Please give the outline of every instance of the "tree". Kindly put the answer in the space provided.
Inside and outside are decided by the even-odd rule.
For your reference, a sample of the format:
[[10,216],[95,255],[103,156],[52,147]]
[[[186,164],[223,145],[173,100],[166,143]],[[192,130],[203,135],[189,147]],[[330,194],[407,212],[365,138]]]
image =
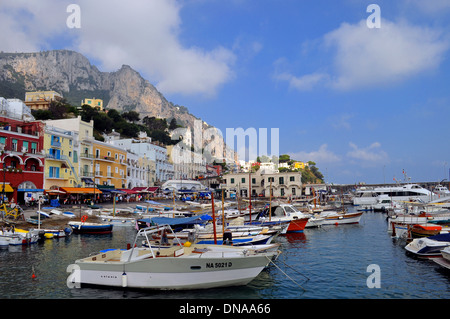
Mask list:
[[290,156],[286,154],[282,155],[280,155],[279,158],[279,162],[282,163],[288,162],[290,160]]
[[173,130],[177,128],[178,127],[177,122],[175,118],[172,118],[169,125],[169,130]]
[[140,120],[139,115],[140,114],[135,111],[128,111],[130,112],[126,112],[122,113],[122,117],[127,120],[134,123],[134,122],[138,122]]

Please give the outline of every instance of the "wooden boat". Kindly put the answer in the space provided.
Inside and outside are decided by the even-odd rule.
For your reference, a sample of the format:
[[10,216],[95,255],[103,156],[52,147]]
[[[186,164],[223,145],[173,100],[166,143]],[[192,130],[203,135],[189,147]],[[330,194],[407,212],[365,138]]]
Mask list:
[[[280,252],[265,248],[255,248],[213,245],[199,245],[175,246],[165,249],[153,249],[150,244],[146,247],[136,247],[137,243],[142,239],[147,240],[153,234],[164,231],[171,231],[170,226],[156,226],[139,230],[131,249],[127,250],[110,250],[75,261],[75,266],[67,281],[71,285],[85,284],[105,286],[165,290],[178,290],[201,289],[246,285],[256,277],[270,263],[272,258]],[[279,244],[272,244],[271,249]]]
[[349,213],[345,211],[322,211],[319,216],[325,219],[322,225],[331,225],[350,224],[359,223],[360,220],[363,214],[363,212],[351,212]]
[[113,229],[113,225],[112,224],[92,223],[80,221],[80,222],[76,221],[72,221],[67,224],[72,228],[72,229],[75,234],[107,234],[111,233]]
[[439,234],[442,230],[442,226],[438,225],[430,224],[415,224],[411,226],[410,227],[409,231],[410,229],[411,237],[413,238],[426,237],[433,236]]

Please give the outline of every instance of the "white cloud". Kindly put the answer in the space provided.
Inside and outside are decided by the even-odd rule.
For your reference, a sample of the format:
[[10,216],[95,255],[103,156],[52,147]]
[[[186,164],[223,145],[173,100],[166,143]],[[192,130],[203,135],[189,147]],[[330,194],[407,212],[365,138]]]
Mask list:
[[128,64],[140,72],[158,87],[164,93],[198,94],[206,96],[213,96],[221,86],[233,78],[232,66],[235,60],[233,52],[221,46],[208,50],[183,44],[180,40],[182,25],[180,14],[181,7],[176,0],[135,1],[127,2],[116,0],[78,1],[81,11],[81,29],[68,29],[65,22],[70,13],[66,12],[68,3],[45,0],[36,1],[10,0],[3,2],[0,11],[0,49],[4,51],[38,51],[44,49],[54,49],[41,44],[49,43],[58,36],[68,42],[65,48],[70,48],[78,51],[99,63],[99,68],[104,71],[115,71],[124,64]]
[[320,84],[336,89],[345,90],[391,84],[437,68],[444,58],[444,53],[449,49],[449,43],[439,31],[426,27],[412,25],[404,21],[394,22],[383,19],[380,28],[369,29],[365,19],[356,24],[343,23],[339,28],[324,35],[321,41],[324,48],[331,52],[330,65],[323,67],[330,71],[325,72],[321,71],[295,77],[291,72],[285,72],[277,79],[287,81],[291,87],[301,90],[309,89]]
[[387,162],[389,159],[387,153],[381,149],[381,145],[378,141],[373,143],[369,146],[365,148],[360,148],[354,143],[350,142],[349,145],[351,149],[347,154],[348,157],[352,159],[358,160],[360,164],[365,165],[369,165],[383,163]]
[[333,163],[341,161],[341,157],[332,152],[333,151],[328,150],[328,145],[326,144],[322,144],[317,151],[305,152],[304,151],[293,153],[289,153],[290,157],[297,160],[304,161],[313,161],[317,163]]
[[274,75],[277,80],[287,81],[289,83],[289,87],[301,91],[305,91],[310,90],[321,82],[327,81],[329,77],[327,74],[318,72],[298,77],[286,72],[280,74]]

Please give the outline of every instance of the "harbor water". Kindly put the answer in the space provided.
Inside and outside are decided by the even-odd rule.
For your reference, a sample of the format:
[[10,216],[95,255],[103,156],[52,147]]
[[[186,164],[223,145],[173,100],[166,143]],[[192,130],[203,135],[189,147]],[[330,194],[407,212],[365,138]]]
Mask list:
[[[450,272],[442,268],[430,260],[417,259],[406,254],[404,247],[406,242],[402,240],[393,239],[387,231],[386,215],[381,213],[365,212],[359,224],[323,226],[322,228],[307,229],[302,233],[295,233],[279,236],[275,241],[281,243],[282,254],[276,262],[265,270],[247,286],[193,291],[150,291],[87,287],[79,288],[69,288],[66,283],[68,275],[67,267],[77,259],[107,248],[126,248],[127,243],[133,243],[136,232],[132,227],[115,227],[113,233],[108,235],[82,235],[72,234],[68,239],[53,239],[29,246],[19,247],[11,247],[0,249],[0,291],[2,299],[143,299],[325,299],[450,299]],[[377,278],[378,286],[370,288],[371,276],[375,274],[372,269],[378,269]]]

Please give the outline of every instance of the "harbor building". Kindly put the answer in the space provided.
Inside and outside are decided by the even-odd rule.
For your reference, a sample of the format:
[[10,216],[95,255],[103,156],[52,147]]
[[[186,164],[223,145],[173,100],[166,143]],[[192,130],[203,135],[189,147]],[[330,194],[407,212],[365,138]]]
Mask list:
[[44,130],[45,124],[41,121],[37,121],[32,117],[30,109],[21,101],[17,99],[5,99],[0,96],[0,143],[1,175],[0,192],[7,197],[9,201],[14,200],[15,203],[23,204],[26,197],[31,196],[36,193],[43,194],[44,186],[43,188],[45,159],[43,151],[44,145]]
[[78,157],[78,175],[80,178],[81,187],[92,187],[94,175],[94,163],[93,143],[94,139],[93,134],[93,120],[86,122],[81,120],[81,115],[76,118],[44,121],[47,124],[58,128],[65,129],[75,132],[78,136],[78,144],[73,144],[73,151]]
[[94,181],[96,185],[113,186],[117,189],[126,188],[127,157],[126,159],[127,154],[126,150],[122,148],[109,143],[93,140],[93,151]]
[[270,189],[272,189],[272,196],[277,197],[295,198],[301,196],[302,185],[300,172],[285,172],[265,171],[259,170],[254,173],[231,173],[223,176],[222,181],[221,188],[225,190],[226,197],[231,197],[236,193],[242,197],[248,197],[251,188],[251,196],[260,196],[269,197]]
[[45,170],[44,189],[57,189],[61,187],[77,187],[81,186],[81,181],[78,172],[78,135],[75,131],[71,131],[49,125],[51,123],[46,123],[44,136],[45,164]]

